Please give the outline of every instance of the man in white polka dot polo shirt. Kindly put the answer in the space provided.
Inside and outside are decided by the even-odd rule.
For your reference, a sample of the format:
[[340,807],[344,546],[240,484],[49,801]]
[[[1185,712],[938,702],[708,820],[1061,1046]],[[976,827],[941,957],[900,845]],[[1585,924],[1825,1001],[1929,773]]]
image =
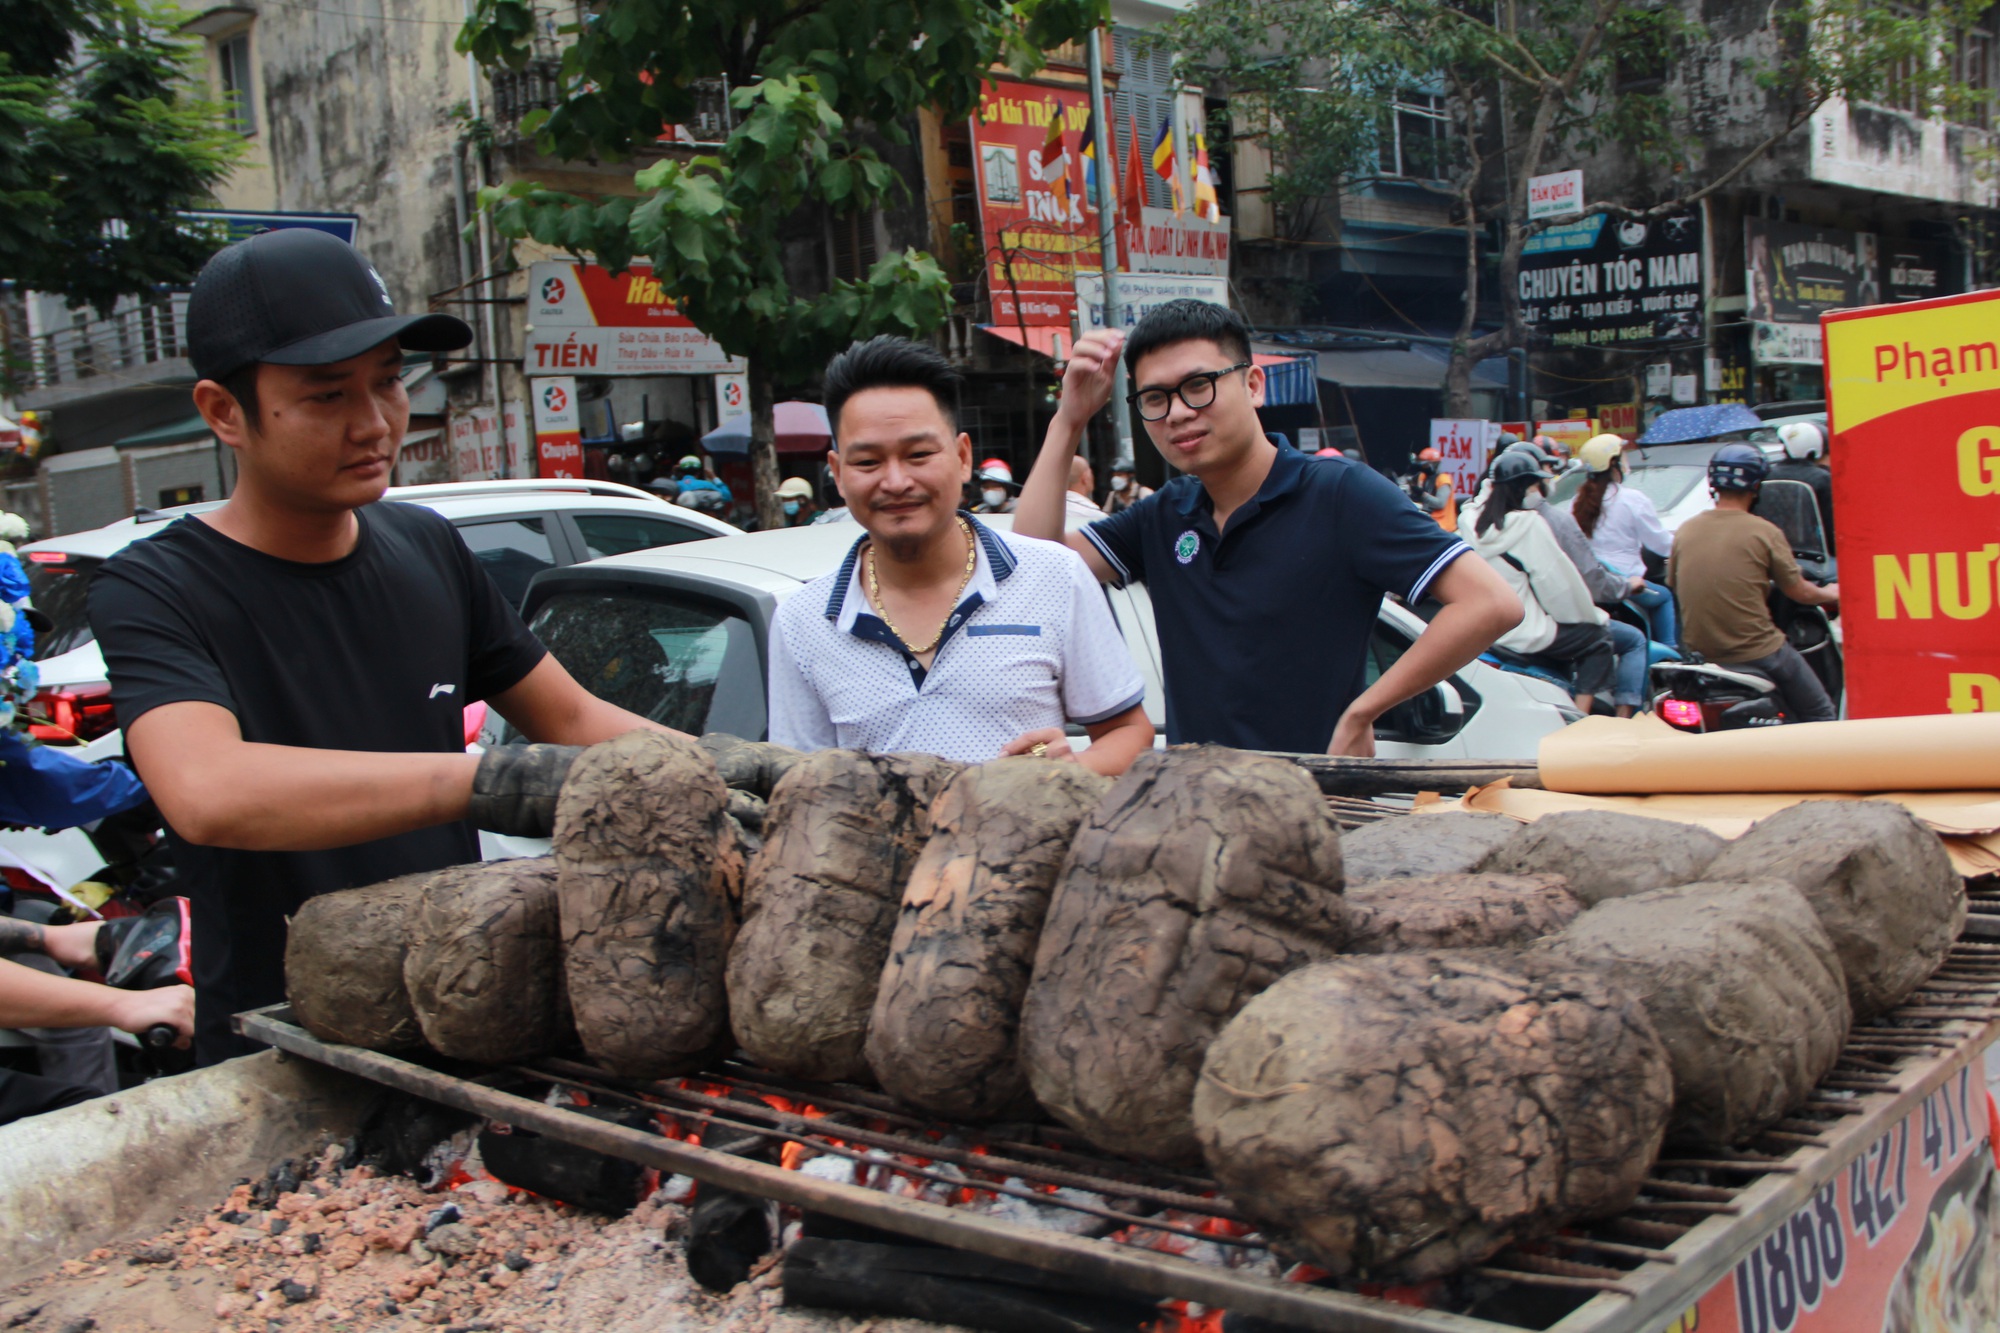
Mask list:
[[[811,582],[781,605],[772,624],[769,715],[772,741],[804,750],[839,747],[875,752],[918,751],[972,763],[1020,753],[1074,759],[1103,774],[1120,773],[1153,742],[1154,731],[1141,706],[1144,686],[1094,577],[1076,554],[1061,544],[1002,534],[957,509],[972,468],[972,444],[954,421],[957,375],[935,348],[886,335],[856,345],[832,360],[825,377],[825,403],[836,437],[829,468],[854,517],[866,531],[835,573]],[[1063,730],[1072,721],[1085,727],[1092,744],[1073,753]]]

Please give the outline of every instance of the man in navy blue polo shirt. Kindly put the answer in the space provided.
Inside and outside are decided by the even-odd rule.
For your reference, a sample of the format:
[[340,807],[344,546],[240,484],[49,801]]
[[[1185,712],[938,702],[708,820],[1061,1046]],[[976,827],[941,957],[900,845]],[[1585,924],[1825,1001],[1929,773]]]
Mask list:
[[[1486,564],[1409,502],[1393,484],[1351,459],[1312,457],[1271,443],[1258,421],[1265,375],[1252,361],[1246,324],[1224,306],[1181,299],[1145,315],[1127,340],[1113,330],[1084,337],[1072,349],[1058,412],[1016,508],[1016,533],[1064,541],[1062,494],[1071,460],[1092,416],[1108,402],[1114,361],[1122,346],[1135,391],[1131,397],[1157,450],[1181,473],[1143,501],[1065,538],[1103,582],[1144,581],[1152,599],[1164,663],[1168,740],[1294,752],[1373,755],[1375,719],[1469,663],[1521,618],[1521,604]],[[1414,604],[1429,596],[1443,605],[1424,633],[1372,686],[1364,679],[1369,640],[1385,592]],[[1300,680],[1317,682],[1313,688],[1280,687]]]

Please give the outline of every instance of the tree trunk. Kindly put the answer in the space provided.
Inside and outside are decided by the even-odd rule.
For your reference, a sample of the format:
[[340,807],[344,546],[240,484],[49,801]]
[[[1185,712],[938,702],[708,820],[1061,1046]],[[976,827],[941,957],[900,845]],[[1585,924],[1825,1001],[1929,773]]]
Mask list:
[[782,504],[776,493],[780,481],[776,459],[774,414],[775,386],[767,368],[760,358],[752,357],[749,362],[748,378],[751,414],[751,439],[749,455],[753,480],[753,500],[760,528],[767,531],[784,527]]

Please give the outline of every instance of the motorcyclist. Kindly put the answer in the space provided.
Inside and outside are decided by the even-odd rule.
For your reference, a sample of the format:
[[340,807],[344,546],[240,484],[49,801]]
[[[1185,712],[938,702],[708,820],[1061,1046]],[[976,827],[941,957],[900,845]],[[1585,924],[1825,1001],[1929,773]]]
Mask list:
[[1434,518],[1446,532],[1457,532],[1459,527],[1458,505],[1453,476],[1441,469],[1442,457],[1436,448],[1427,447],[1416,454],[1416,471],[1404,480],[1404,488],[1416,505]]
[[1825,461],[1826,446],[1823,428],[1814,422],[1793,422],[1780,428],[1779,434],[1786,457],[1771,467],[1770,479],[1803,482],[1813,489],[1826,549],[1824,553],[1829,558],[1837,556],[1831,477]]
[[1002,458],[995,457],[982,461],[973,480],[978,492],[978,502],[971,507],[973,513],[1011,513],[1015,509],[1018,490],[1011,468]]
[[780,483],[776,491],[781,503],[785,526],[791,527],[811,525],[818,508],[814,501],[813,487],[810,481],[802,477],[791,477]]
[[1645,551],[1665,558],[1673,550],[1674,536],[1667,532],[1651,499],[1635,488],[1625,486],[1622,456],[1626,441],[1618,435],[1605,433],[1593,437],[1577,450],[1577,459],[1589,475],[1567,507],[1601,560],[1629,580],[1638,579],[1637,590],[1626,598],[1650,620],[1650,638],[1676,650],[1682,645],[1673,595],[1667,587],[1646,580]]
[[1597,607],[1577,567],[1565,556],[1548,524],[1538,515],[1546,500],[1547,479],[1536,456],[1508,451],[1498,457],[1492,471],[1490,488],[1482,498],[1468,503],[1460,533],[1519,597],[1525,613],[1519,625],[1496,640],[1496,646],[1522,656],[1548,660],[1572,678],[1577,706],[1588,714],[1598,695],[1612,693],[1615,681],[1615,652],[1605,612]]
[[676,478],[679,488],[679,495],[684,497],[692,493],[705,490],[718,493],[725,505],[733,501],[733,496],[728,486],[714,475],[713,468],[700,457],[688,454],[679,459],[676,468]]
[[1772,620],[1766,598],[1771,585],[1802,606],[1829,606],[1838,602],[1838,584],[1818,586],[1805,579],[1784,534],[1774,524],[1750,512],[1772,468],[1760,449],[1750,444],[1728,444],[1717,450],[1709,462],[1708,477],[1716,508],[1686,520],[1677,535],[1667,579],[1681,601],[1686,645],[1714,664],[1751,669],[1776,683],[1792,718],[1801,722],[1834,720],[1836,709],[1817,676]]

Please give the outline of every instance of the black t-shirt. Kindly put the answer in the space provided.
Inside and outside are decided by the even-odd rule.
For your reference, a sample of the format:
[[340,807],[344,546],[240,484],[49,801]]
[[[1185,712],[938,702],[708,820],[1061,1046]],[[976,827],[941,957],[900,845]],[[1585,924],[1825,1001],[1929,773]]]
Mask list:
[[[448,522],[428,509],[383,502],[358,511],[359,535],[353,552],[334,562],[307,564],[279,559],[238,543],[196,518],[184,518],[121,551],[98,571],[89,590],[89,618],[106,661],[117,719],[126,727],[155,707],[190,701],[213,703],[234,712],[245,741],[324,749],[452,754],[464,749],[463,707],[517,685],[545,654]],[[229,1014],[282,999],[286,918],[315,895],[478,859],[476,830],[461,821],[345,848],[310,852],[247,852],[181,843],[177,865],[192,903],[198,1049],[203,1064],[256,1049],[228,1033]]]
[[1177,476],[1144,499],[1082,530],[1124,581],[1144,581],[1151,597],[1163,661],[1167,741],[1216,743],[1240,748],[1323,753],[1342,714],[1366,686],[1367,653],[1384,593],[1395,592],[1412,605],[1422,600],[1440,571],[1471,549],[1417,507],[1392,483],[1350,459],[1311,457],[1282,446],[1257,494],[1236,510],[1218,537],[1211,498],[1197,477]]

